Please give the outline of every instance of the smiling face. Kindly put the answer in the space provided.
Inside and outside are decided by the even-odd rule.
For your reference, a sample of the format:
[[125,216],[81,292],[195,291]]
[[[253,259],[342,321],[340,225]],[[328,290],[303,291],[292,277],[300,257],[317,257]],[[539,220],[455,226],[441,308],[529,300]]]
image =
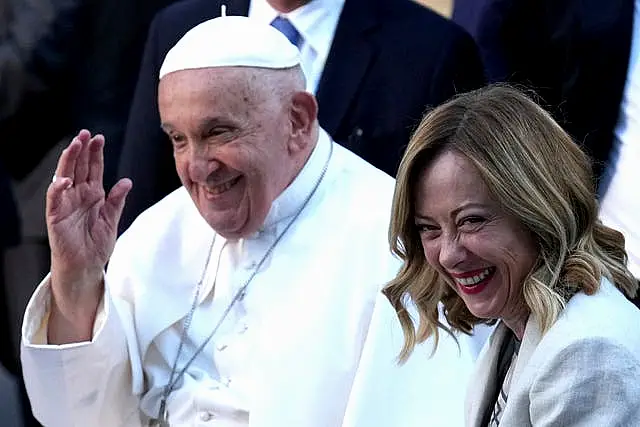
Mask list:
[[209,225],[226,238],[244,237],[256,231],[263,223],[275,198],[288,186],[303,164],[304,159],[300,152],[307,147],[300,139],[309,136],[302,134],[289,105],[282,97],[255,88],[262,86],[247,71],[234,68],[219,68],[180,71],[164,76],[159,85],[159,106],[162,126],[172,142],[177,171],[182,183]]
[[523,282],[534,265],[537,255],[535,243],[532,237],[516,219],[506,214],[492,196],[479,172],[467,158],[454,151],[445,151],[434,158],[420,174],[415,196],[415,218],[427,262],[442,275],[463,300],[470,312],[478,318],[489,319],[502,318],[507,324],[520,323],[526,319],[527,312],[522,293]]

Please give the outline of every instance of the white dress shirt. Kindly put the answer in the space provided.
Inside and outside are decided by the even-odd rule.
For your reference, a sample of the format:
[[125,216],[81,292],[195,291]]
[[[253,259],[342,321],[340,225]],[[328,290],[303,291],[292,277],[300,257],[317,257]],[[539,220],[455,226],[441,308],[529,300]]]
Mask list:
[[269,24],[279,15],[287,18],[301,35],[303,40],[300,49],[303,69],[307,78],[307,90],[312,93],[316,93],[318,86],[333,39],[342,9],[344,4],[344,0],[313,0],[289,13],[281,14],[276,10],[265,0],[251,0],[249,8],[248,16]]
[[625,246],[629,257],[628,266],[632,274],[640,280],[640,193],[637,188],[640,180],[640,112],[640,0],[635,0],[635,5],[632,42],[627,77],[618,123],[615,129],[615,137],[611,157],[610,165],[606,173],[608,184],[601,201],[600,214],[603,223],[622,232],[625,237]]

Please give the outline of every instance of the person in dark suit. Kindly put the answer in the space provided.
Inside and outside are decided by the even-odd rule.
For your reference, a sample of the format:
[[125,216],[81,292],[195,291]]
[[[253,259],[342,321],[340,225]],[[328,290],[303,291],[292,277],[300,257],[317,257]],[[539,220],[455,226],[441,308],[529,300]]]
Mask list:
[[600,180],[608,162],[613,142],[613,131],[617,121],[625,83],[631,45],[633,14],[633,0],[476,0],[455,0],[451,19],[467,30],[475,40],[483,60],[488,82],[510,82],[534,91],[539,102],[550,111],[559,123],[592,157],[596,178]]
[[[619,155],[616,148],[622,135],[628,133],[629,114],[635,114],[634,102],[623,101],[628,81],[633,75],[630,62],[634,27],[634,0],[613,0],[605,2],[597,0],[455,0],[452,19],[470,33],[478,45],[489,82],[511,82],[535,91],[539,102],[547,108],[558,122],[591,157],[602,203],[607,202],[605,215],[600,219],[624,232],[629,240],[640,233],[640,222],[629,224],[611,218],[622,214],[634,216],[629,207],[617,205],[612,209],[606,197]],[[640,308],[640,295],[631,301]],[[638,258],[634,251],[629,247],[630,258]],[[630,268],[637,274],[637,266]]]
[[[426,109],[438,105],[457,93],[484,85],[482,64],[474,42],[466,32],[445,18],[421,5],[409,0],[346,0],[332,35],[333,39],[315,91],[318,99],[320,124],[338,142],[388,174],[394,175],[412,130]],[[169,48],[189,29],[202,22],[220,15],[222,2],[218,0],[185,0],[170,6],[157,14],[151,26],[121,153],[119,175],[132,178],[133,184],[120,224],[120,232],[124,231],[141,212],[179,186],[179,182],[174,166],[171,144],[161,130],[157,104],[158,69]],[[226,3],[228,15],[251,15],[250,9],[267,0],[233,0]],[[299,6],[321,4],[321,0],[291,2],[268,0],[269,6],[280,11],[292,10]],[[224,43],[223,39],[211,42]]]

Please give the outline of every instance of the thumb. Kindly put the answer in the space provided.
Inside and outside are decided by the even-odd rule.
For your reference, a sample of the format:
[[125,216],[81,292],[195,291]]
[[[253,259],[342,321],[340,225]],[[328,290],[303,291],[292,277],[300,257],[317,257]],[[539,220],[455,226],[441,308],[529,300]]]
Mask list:
[[123,178],[114,185],[110,191],[106,199],[104,209],[104,214],[106,219],[115,229],[118,225],[124,206],[126,197],[132,187],[132,181],[126,178]]

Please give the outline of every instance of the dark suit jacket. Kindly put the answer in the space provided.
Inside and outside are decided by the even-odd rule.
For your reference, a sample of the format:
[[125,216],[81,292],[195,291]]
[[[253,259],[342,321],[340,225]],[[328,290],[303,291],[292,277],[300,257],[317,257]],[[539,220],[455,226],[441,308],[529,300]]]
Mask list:
[[625,84],[630,51],[633,22],[633,0],[455,0],[453,20],[468,30],[479,47],[489,82],[507,81],[525,85],[534,89],[542,99],[542,103],[574,138],[594,159],[596,176],[600,177],[608,160],[613,140],[613,130],[616,123]]
[[[476,47],[470,36],[456,25],[423,6],[408,0],[346,0],[318,88],[319,122],[334,139],[382,170],[394,175],[412,129],[427,108],[441,103],[456,93],[481,86],[484,82],[482,67]],[[158,72],[165,55],[184,33],[201,22],[219,16],[221,2],[217,0],[185,0],[170,6],[156,16],[151,26],[142,65],[121,154],[120,175],[132,178],[134,184],[119,227],[122,232],[139,213],[180,185],[175,170],[170,143],[161,131],[157,102]],[[249,6],[248,0],[226,1],[228,15],[247,15]]]

